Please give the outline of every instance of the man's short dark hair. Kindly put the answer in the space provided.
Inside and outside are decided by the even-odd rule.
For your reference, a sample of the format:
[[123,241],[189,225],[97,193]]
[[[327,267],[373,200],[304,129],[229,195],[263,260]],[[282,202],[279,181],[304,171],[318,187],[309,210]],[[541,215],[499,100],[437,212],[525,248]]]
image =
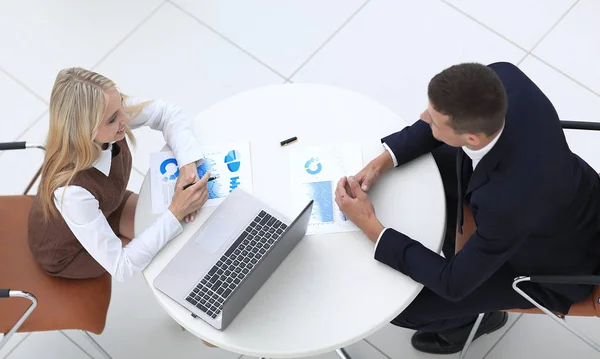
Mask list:
[[490,68],[484,65],[476,63],[464,63],[449,67],[433,77],[428,86],[428,96],[432,106],[437,111],[450,117],[450,125],[456,133],[483,133],[489,137],[501,129],[504,123],[507,110],[507,97],[505,89],[497,74]]

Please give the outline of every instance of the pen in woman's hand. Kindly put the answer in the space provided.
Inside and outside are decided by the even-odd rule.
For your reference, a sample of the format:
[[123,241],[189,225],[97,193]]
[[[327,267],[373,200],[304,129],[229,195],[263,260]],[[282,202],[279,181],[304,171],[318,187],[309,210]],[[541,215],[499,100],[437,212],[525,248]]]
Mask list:
[[[191,186],[195,184],[197,182],[194,182],[187,184],[183,186],[183,190],[184,190]],[[219,176],[214,176],[216,177],[208,177],[210,178],[206,181],[209,182],[210,182],[219,178]]]

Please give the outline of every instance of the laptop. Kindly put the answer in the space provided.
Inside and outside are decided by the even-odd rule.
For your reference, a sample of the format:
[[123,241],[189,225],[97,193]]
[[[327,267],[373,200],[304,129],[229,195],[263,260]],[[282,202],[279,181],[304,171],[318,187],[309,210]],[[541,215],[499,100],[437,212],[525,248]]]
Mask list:
[[218,330],[224,330],[293,249],[305,235],[313,205],[311,200],[294,220],[290,221],[242,189],[238,187],[227,197],[154,280],[155,287],[191,312],[192,316],[200,318]]

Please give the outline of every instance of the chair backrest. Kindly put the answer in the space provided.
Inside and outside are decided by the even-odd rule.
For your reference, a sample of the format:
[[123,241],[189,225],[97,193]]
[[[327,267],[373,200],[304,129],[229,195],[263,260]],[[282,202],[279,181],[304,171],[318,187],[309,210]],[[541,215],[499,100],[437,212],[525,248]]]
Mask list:
[[[29,212],[33,200],[33,196],[0,196],[0,288],[30,292],[38,298],[38,305],[31,315],[19,330],[23,332],[69,329],[79,329],[99,334],[104,330],[111,294],[111,277],[107,274],[96,279],[74,280],[50,276],[43,272],[37,264],[29,249],[27,237],[27,225]],[[21,298],[0,299],[0,333],[6,333],[13,326],[29,305],[29,301]]]

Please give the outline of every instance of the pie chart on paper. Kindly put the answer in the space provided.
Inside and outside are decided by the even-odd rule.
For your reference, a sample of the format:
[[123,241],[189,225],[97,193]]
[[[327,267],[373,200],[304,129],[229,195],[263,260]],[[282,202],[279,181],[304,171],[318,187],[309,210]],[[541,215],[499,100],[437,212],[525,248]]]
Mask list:
[[305,169],[309,174],[314,175],[315,175],[321,172],[322,168],[322,166],[318,158],[310,158],[305,164]]
[[239,170],[240,166],[241,155],[239,151],[235,150],[230,150],[225,157],[224,161],[227,166],[228,170],[232,172],[236,172]]

